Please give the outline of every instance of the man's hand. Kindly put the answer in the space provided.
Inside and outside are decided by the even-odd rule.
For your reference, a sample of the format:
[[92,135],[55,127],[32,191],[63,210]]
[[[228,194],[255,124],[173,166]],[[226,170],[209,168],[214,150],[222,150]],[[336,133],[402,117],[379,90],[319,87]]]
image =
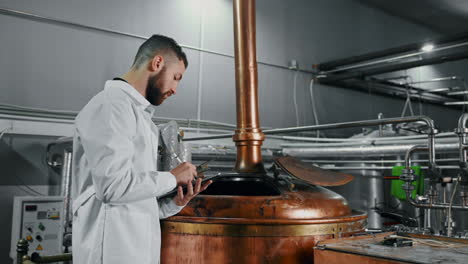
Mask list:
[[194,177],[198,176],[197,175],[196,167],[192,164],[188,162],[184,162],[179,165],[170,171],[170,172],[176,177],[177,185],[187,185],[193,181]]
[[190,182],[187,186],[187,192],[184,196],[182,185],[178,187],[177,195],[173,199],[176,205],[179,206],[184,206],[194,197],[199,193],[205,190],[212,182],[211,180],[201,185],[203,179],[199,178],[198,177],[195,184],[195,188]]

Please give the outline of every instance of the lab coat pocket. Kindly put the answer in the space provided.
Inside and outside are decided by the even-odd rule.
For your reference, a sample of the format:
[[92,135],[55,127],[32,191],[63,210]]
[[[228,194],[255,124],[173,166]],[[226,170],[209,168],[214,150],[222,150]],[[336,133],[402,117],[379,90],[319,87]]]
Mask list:
[[151,250],[151,216],[142,212],[136,212],[131,210],[125,205],[109,205],[108,203],[106,210],[106,218],[104,230],[104,242],[103,263],[150,263]]

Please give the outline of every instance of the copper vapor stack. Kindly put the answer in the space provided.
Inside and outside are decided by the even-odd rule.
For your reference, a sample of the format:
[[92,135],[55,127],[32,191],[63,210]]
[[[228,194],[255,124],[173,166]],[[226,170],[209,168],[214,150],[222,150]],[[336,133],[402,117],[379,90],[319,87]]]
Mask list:
[[233,0],[234,18],[235,59],[237,126],[233,139],[236,144],[237,150],[237,158],[235,168],[236,172],[253,173],[264,172],[264,170],[261,153],[261,148],[264,136],[260,128],[258,108],[258,85],[256,51],[255,0]]
[[237,128],[233,137],[237,148],[236,173],[218,173],[212,184],[202,193],[196,196],[175,216],[162,220],[161,225],[162,236],[161,263],[171,264],[186,263],[250,263],[254,264],[273,263],[314,263],[314,246],[319,240],[346,237],[365,229],[367,214],[353,211],[343,197],[321,186],[340,181],[339,185],[348,182],[353,176],[339,175],[316,168],[309,168],[299,160],[289,157],[279,157],[275,159],[276,171],[269,174],[265,171],[262,159],[261,148],[265,136],[260,128],[258,108],[256,47],[255,32],[255,0],[233,0],[234,17],[236,85]]

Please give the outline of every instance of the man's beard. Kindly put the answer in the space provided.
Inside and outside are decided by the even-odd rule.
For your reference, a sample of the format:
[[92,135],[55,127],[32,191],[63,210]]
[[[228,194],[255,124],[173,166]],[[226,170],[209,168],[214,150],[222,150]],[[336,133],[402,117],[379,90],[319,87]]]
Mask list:
[[158,86],[159,80],[164,72],[166,67],[162,67],[164,68],[157,74],[149,78],[147,83],[146,90],[146,98],[151,104],[155,105],[159,105],[163,103],[165,94],[161,93],[162,88]]

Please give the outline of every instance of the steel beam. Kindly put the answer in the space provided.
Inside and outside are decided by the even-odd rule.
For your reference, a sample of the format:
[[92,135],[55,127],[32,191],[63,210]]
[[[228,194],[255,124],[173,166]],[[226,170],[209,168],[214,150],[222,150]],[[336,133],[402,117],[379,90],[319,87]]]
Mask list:
[[455,53],[448,55],[436,56],[429,58],[414,61],[399,63],[391,64],[391,65],[372,68],[358,71],[352,71],[340,74],[331,74],[317,79],[320,83],[325,84],[333,82],[351,79],[356,78],[363,78],[363,77],[375,75],[403,70],[428,65],[438,64],[451,61],[455,61],[464,59],[468,58],[468,51],[464,51],[462,52]]
[[423,45],[427,43],[430,43],[436,46],[441,45],[448,43],[460,41],[468,39],[468,32],[465,32],[454,35],[438,38],[433,40],[423,41],[392,48],[383,50],[360,55],[342,59],[335,60],[318,64],[317,68],[321,71],[326,71],[340,66],[352,64],[374,59],[380,58],[393,55],[411,51],[420,50]]

